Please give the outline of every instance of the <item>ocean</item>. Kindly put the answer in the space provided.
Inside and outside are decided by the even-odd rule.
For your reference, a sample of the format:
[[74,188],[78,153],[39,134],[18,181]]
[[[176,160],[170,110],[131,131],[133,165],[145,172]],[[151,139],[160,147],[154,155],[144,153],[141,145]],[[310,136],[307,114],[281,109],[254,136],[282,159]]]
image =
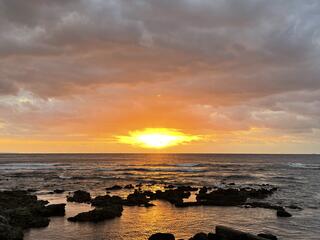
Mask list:
[[[277,218],[274,210],[254,208],[202,206],[185,208],[177,208],[169,203],[155,200],[155,206],[150,208],[138,207],[125,207],[122,217],[96,224],[88,223],[76,223],[68,222],[66,218],[58,217],[52,218],[49,227],[41,229],[32,229],[25,232],[25,240],[56,240],[61,239],[76,240],[96,240],[119,239],[144,240],[154,232],[170,232],[175,234],[177,239],[181,238],[188,239],[196,233],[214,231],[215,225],[225,225],[253,233],[267,232],[277,235],[279,239],[298,240],[307,239],[314,240],[320,238],[320,155],[267,155],[245,154],[0,154],[0,189],[36,189],[39,198],[48,200],[52,203],[59,203],[66,202],[66,194],[79,189],[89,191],[93,196],[106,194],[105,188],[115,185],[136,184],[142,183],[144,188],[153,190],[160,189],[167,184],[201,186],[223,186],[234,183],[242,186],[260,184],[271,184],[280,188],[277,192],[264,201],[284,206],[297,205],[303,209],[289,210],[293,217],[289,218]],[[88,204],[68,203],[66,210],[67,217],[92,208]],[[125,196],[133,190],[120,190],[111,193],[115,195]],[[56,188],[67,190],[65,194],[48,194]]]

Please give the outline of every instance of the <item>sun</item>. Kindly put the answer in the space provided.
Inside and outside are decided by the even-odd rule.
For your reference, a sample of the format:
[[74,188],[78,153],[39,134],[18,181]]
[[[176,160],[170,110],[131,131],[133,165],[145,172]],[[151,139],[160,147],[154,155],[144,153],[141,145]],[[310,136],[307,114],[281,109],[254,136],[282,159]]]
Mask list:
[[188,143],[192,141],[200,140],[200,136],[186,134],[176,129],[164,128],[145,128],[147,129],[140,130],[130,131],[128,135],[122,136],[117,136],[118,142],[132,145],[140,147],[147,148],[160,149],[178,145]]

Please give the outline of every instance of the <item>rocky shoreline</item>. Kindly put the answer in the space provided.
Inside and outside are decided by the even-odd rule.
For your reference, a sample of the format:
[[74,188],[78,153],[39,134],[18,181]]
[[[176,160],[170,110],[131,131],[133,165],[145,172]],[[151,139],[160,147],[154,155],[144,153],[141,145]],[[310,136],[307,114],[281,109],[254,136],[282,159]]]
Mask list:
[[[69,222],[98,222],[110,219],[121,217],[124,207],[136,206],[145,207],[151,207],[155,206],[152,201],[157,200],[166,201],[179,208],[187,207],[206,206],[222,206],[226,207],[233,206],[249,208],[263,208],[275,210],[278,217],[291,217],[291,215],[284,206],[275,205],[263,200],[270,196],[278,190],[278,188],[267,184],[243,187],[233,184],[223,187],[203,187],[199,188],[181,185],[177,186],[170,185],[164,186],[163,190],[152,191],[141,188],[141,184],[134,186],[130,183],[124,187],[117,185],[106,188],[106,195],[92,197],[90,193],[82,190],[69,193],[66,198],[67,202],[82,203],[90,204],[94,209],[87,212],[83,212],[68,218]],[[33,190],[13,190],[0,192],[0,240],[19,240],[23,239],[23,230],[33,228],[48,227],[51,216],[65,216],[65,208],[66,204],[49,204],[49,201],[38,200],[37,196],[33,194]],[[268,234],[254,235],[248,233],[244,233],[227,227],[217,226],[215,233],[199,233],[192,237],[191,240],[210,240],[261,239],[277,239],[276,237]],[[172,234],[157,233],[151,236],[149,240],[166,240],[175,239]],[[133,191],[125,197],[110,195],[110,191],[116,191],[122,189],[132,189]],[[56,194],[64,193],[64,189],[56,189],[49,193]],[[196,201],[184,201],[190,197],[192,193],[195,193]],[[297,206],[290,206],[293,208],[300,208]]]

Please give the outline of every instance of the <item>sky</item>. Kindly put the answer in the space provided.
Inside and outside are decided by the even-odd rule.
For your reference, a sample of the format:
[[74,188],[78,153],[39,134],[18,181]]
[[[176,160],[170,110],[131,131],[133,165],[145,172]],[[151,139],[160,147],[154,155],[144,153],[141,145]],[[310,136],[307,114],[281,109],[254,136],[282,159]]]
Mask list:
[[201,136],[198,140],[156,151],[176,152],[249,153],[320,153],[320,0],[145,0],[0,0],[0,152],[143,152],[151,150],[117,142],[117,136],[126,136],[129,132],[149,128],[170,128],[189,135]]

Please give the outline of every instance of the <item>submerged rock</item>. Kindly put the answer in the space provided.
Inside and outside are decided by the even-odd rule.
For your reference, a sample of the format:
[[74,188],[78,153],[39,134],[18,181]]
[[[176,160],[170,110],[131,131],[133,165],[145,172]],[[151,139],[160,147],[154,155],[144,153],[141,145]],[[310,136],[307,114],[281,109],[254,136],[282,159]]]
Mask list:
[[188,240],[209,240],[208,235],[204,233],[198,233],[196,234],[191,238]]
[[118,185],[114,185],[114,186],[106,188],[107,192],[109,190],[121,190],[122,188],[122,187]]
[[292,217],[292,215],[284,209],[280,209],[278,210],[277,211],[277,216],[280,217]]
[[62,189],[55,189],[53,192],[53,193],[60,194],[64,193],[66,191]]
[[87,203],[89,203],[91,201],[91,197],[90,193],[82,190],[78,190],[74,192],[72,196],[67,196],[67,201],[70,202]]
[[115,204],[122,205],[124,201],[121,197],[117,196],[103,195],[105,196],[98,196],[91,200],[91,202],[92,206],[101,207],[106,207]]
[[273,240],[277,240],[278,239],[275,235],[269,234],[261,233],[259,234],[258,235],[258,236],[266,239]]
[[242,240],[240,239],[247,240],[265,240],[267,239],[256,235],[255,235],[237,230],[224,226],[216,226],[216,238],[220,240]]
[[110,206],[102,208],[97,208],[93,210],[86,212],[80,213],[73,217],[69,217],[67,221],[78,222],[98,222],[119,217],[122,215],[123,207],[120,205],[110,205]]
[[127,189],[134,189],[134,186],[131,184],[126,185],[124,188]]
[[173,234],[169,233],[156,233],[152,235],[147,239],[150,240],[175,240],[175,238]]
[[48,217],[57,216],[64,216],[65,214],[65,208],[66,204],[62,203],[63,204],[52,204],[45,206],[43,210],[41,211],[41,215],[44,216]]

